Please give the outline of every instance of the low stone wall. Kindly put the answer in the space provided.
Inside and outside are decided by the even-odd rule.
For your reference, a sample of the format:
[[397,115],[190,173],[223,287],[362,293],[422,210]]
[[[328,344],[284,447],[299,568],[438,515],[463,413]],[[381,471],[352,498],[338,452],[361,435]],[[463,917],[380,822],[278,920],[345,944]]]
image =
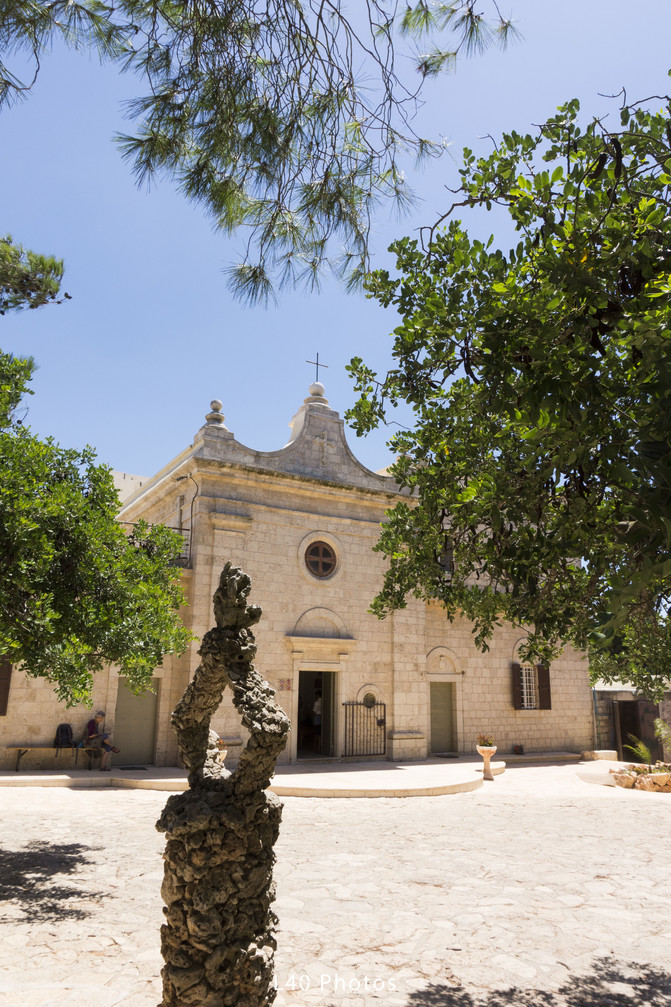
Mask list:
[[427,741],[423,731],[393,731],[389,732],[387,755],[390,760],[396,762],[421,760],[427,757]]

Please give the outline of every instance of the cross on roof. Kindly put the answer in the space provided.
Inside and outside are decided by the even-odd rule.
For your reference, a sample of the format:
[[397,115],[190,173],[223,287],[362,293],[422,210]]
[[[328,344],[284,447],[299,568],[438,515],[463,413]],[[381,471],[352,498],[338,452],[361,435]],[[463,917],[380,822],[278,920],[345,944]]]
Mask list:
[[315,380],[319,382],[319,369],[320,367],[328,369],[328,365],[320,364],[319,361],[319,352],[316,355],[316,361],[312,361],[306,360],[307,363],[315,365],[316,369],[316,376]]

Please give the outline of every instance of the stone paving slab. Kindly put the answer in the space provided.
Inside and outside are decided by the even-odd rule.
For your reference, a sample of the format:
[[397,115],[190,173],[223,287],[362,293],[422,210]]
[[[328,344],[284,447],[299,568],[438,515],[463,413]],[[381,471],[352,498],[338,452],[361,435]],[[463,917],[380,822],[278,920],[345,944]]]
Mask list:
[[30,787],[46,788],[57,787],[80,788],[121,788],[162,790],[172,792],[177,792],[188,789],[186,773],[183,769],[176,767],[158,767],[150,766],[145,769],[125,770],[118,770],[113,767],[109,772],[102,772],[97,767],[91,770],[72,769],[66,770],[23,770],[18,773],[14,771],[0,771],[0,788],[11,787],[25,788]]
[[[439,796],[445,794],[463,793],[481,788],[483,784],[482,772],[483,760],[478,756],[453,759],[432,759],[415,762],[392,763],[388,761],[372,762],[303,763],[279,768],[274,777],[270,789],[279,796],[334,798]],[[497,775],[505,772],[506,762],[491,762],[492,773]]]
[[[482,759],[478,756],[461,756],[457,758],[435,758],[413,762],[316,760],[278,767],[270,789],[281,796],[330,797],[379,797],[434,796],[478,789],[482,784]],[[121,769],[113,767],[109,773],[103,773],[97,766],[90,771],[82,769],[26,771],[0,771],[0,787],[121,787],[177,791],[187,789],[186,772],[179,767],[150,767],[143,769]],[[505,772],[506,763],[560,762],[571,761],[577,763],[579,757],[573,753],[555,752],[523,756],[506,755],[506,761],[496,761],[491,764],[494,775]]]
[[[475,792],[440,797],[374,798],[367,801],[286,798],[276,872],[280,923],[277,960],[278,1006],[392,1007],[671,1007],[671,875],[668,852],[671,829],[671,796],[587,784],[607,767],[596,764],[512,768]],[[0,1007],[63,1007],[86,1002],[101,1007],[154,1007],[160,999],[158,930],[161,920],[162,837],[153,828],[167,795],[146,789],[0,788]]]

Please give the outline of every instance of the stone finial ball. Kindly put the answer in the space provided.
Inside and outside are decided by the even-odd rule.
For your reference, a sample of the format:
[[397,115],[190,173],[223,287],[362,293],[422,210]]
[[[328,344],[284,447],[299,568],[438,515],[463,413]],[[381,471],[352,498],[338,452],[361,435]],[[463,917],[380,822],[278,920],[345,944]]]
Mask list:
[[219,400],[215,399],[210,402],[210,406],[213,411],[218,412],[222,411],[223,403]]
[[325,389],[324,385],[320,381],[315,381],[310,385],[309,390],[309,394],[312,396],[318,396],[323,397]]

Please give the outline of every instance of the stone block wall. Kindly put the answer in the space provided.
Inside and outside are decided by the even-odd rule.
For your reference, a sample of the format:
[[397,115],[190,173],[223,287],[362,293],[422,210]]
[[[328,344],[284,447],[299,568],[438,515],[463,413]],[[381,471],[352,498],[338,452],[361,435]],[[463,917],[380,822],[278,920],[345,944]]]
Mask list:
[[415,761],[427,758],[427,734],[422,731],[406,731],[393,729],[389,731],[388,742],[388,759],[395,762]]
[[[227,559],[243,567],[252,579],[252,600],[263,608],[263,617],[256,629],[258,652],[256,667],[277,691],[277,700],[295,725],[281,763],[295,757],[300,671],[334,672],[336,676],[336,755],[341,754],[343,743],[342,703],[355,700],[364,686],[370,687],[390,711],[393,694],[392,642],[390,621],[381,622],[366,611],[383,574],[382,559],[372,552],[379,530],[380,505],[364,504],[357,496],[320,488],[310,495],[294,483],[284,486],[265,480],[253,487],[243,515],[231,515],[234,504],[240,512],[240,485],[234,501],[228,494],[229,486],[211,488],[210,537],[197,536],[198,549],[194,585],[208,584],[195,592],[191,617],[197,633],[210,617],[211,595],[220,568]],[[305,566],[305,548],[316,539],[326,540],[334,549],[339,562],[334,576],[321,580],[311,575]],[[234,761],[246,736],[227,696],[211,725],[223,737],[229,739],[229,761]]]
[[567,646],[550,668],[551,709],[517,710],[513,707],[511,665],[516,659],[516,647],[523,637],[519,629],[505,626],[496,630],[487,652],[482,653],[475,646],[470,623],[462,618],[449,623],[439,606],[429,606],[427,614],[427,652],[443,648],[452,658],[449,673],[453,668],[457,703],[462,712],[457,747],[459,752],[474,753],[478,733],[493,733],[499,752],[511,752],[514,745],[522,744],[527,752],[569,751],[576,752],[593,746],[593,724],[587,662],[584,656]]
[[[58,724],[65,722],[71,724],[75,741],[81,740],[86,725],[98,708],[106,711],[106,729],[113,730],[116,699],[117,676],[110,670],[101,672],[96,678],[93,695],[92,709],[81,705],[69,708],[57,701],[53,685],[43,679],[30,677],[15,667],[12,672],[7,712],[5,716],[0,716],[0,770],[15,769],[17,752],[7,750],[6,746],[39,744],[52,745]],[[26,752],[21,761],[21,770],[68,769],[74,767],[74,756],[69,752],[63,752],[56,758],[53,750]]]

